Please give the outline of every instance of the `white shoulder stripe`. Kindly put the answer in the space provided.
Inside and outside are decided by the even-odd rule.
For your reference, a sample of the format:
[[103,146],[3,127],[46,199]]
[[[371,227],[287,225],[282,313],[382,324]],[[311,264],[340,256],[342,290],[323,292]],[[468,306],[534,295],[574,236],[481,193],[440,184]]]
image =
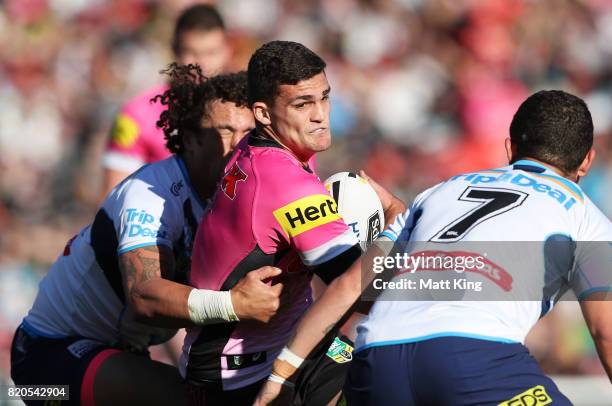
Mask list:
[[321,245],[311,250],[300,253],[303,263],[308,266],[315,266],[325,262],[341,254],[353,246],[359,243],[359,241],[353,232],[348,228],[344,233]]

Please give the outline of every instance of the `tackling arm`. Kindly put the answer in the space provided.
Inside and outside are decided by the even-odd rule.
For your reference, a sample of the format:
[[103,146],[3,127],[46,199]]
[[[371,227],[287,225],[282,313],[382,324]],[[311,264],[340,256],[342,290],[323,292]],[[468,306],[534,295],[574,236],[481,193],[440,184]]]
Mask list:
[[164,246],[148,246],[126,252],[119,257],[119,266],[122,273],[124,289],[127,301],[141,322],[169,328],[177,328],[196,325],[190,320],[187,304],[189,294],[193,288],[170,281],[175,270],[174,257],[170,249]]
[[[229,292],[230,299],[224,308],[223,298],[219,296],[225,293],[194,288],[171,281],[175,268],[173,252],[167,246],[147,246],[126,252],[119,257],[119,265],[122,275],[124,289],[127,301],[140,321],[160,327],[177,328],[242,319],[252,319],[267,322],[275,315],[280,303],[279,297],[283,287],[281,283],[271,286],[263,281],[281,274],[281,269],[267,266],[250,272],[235,285]],[[233,317],[219,317],[224,311],[232,313]],[[198,317],[195,321],[194,310]]]

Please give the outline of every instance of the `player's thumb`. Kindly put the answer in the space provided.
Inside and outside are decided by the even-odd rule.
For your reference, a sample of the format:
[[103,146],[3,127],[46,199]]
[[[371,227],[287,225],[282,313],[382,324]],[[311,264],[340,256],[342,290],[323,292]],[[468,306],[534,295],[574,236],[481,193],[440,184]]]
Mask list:
[[359,172],[359,176],[366,180],[366,181],[370,182],[371,180],[371,179],[366,173],[364,170],[360,170]]
[[272,285],[270,288],[273,293],[277,296],[280,296],[283,289],[283,285],[282,283],[279,283]]
[[278,268],[269,266],[265,266],[257,270],[257,277],[258,279],[263,281],[267,279],[272,278],[281,274],[282,270]]

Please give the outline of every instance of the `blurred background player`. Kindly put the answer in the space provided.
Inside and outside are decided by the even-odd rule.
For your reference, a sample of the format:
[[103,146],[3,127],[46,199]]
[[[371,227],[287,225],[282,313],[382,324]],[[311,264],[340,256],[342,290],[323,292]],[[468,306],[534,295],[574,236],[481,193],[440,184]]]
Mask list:
[[[395,241],[399,253],[437,255],[442,251],[483,254],[496,273],[488,287],[491,293],[480,297],[460,287],[451,288],[444,297],[432,289],[420,288],[427,295],[419,295],[409,290],[402,296],[381,295],[359,327],[354,356],[344,389],[349,405],[463,405],[572,405],[552,380],[544,374],[523,343],[529,331],[567,291],[572,291],[580,302],[583,314],[608,377],[612,380],[612,277],[610,270],[612,223],[590,200],[576,183],[588,173],[594,159],[592,118],[586,104],[580,98],[561,91],[540,91],[523,101],[513,119],[505,146],[510,166],[456,176],[423,192],[383,235],[388,242]],[[358,263],[333,283],[302,319],[286,351],[291,357],[276,360],[272,376],[259,395],[259,406],[273,401],[281,390],[280,382],[291,377],[314,346],[359,297],[367,265]],[[461,278],[486,281],[485,273],[467,272]],[[418,286],[418,275],[433,276],[426,264],[413,275]],[[450,278],[459,277],[453,267],[446,273],[436,271]],[[530,241],[537,254],[531,255],[524,241]],[[406,271],[405,266],[397,265],[399,271]],[[468,241],[473,245],[458,245]]]
[[[168,157],[169,153],[164,144],[163,131],[156,126],[156,121],[165,107],[158,102],[150,101],[154,96],[167,90],[167,85],[155,87],[136,96],[124,105],[116,117],[110,135],[110,140],[103,158],[104,173],[103,196],[110,192],[112,188],[129,174],[144,164],[154,162]],[[198,64],[205,76],[212,76],[223,72],[227,67],[231,54],[223,20],[217,10],[212,5],[198,4],[185,9],[177,20],[174,30],[172,42],[172,50],[176,61],[180,64]]]
[[247,107],[246,74],[241,73],[204,78],[196,65],[181,66],[173,65],[168,72],[173,86],[157,99],[167,108],[158,122],[166,134],[166,146],[174,154],[169,158],[146,166],[128,177],[107,197],[92,223],[69,241],[64,250],[41,283],[34,305],[16,332],[12,348],[12,379],[19,384],[70,385],[70,404],[169,404],[183,404],[181,379],[174,367],[151,360],[148,356],[148,347],[163,342],[176,333],[175,328],[223,321],[227,318],[267,320],[276,310],[281,286],[272,288],[260,281],[281,272],[270,267],[255,271],[237,283],[233,290],[224,295],[215,292],[199,291],[200,302],[190,301],[191,287],[179,283],[187,281],[190,266],[191,248],[197,225],[214,190],[231,149],[224,147],[219,131],[230,131],[237,141],[254,127],[253,115]]

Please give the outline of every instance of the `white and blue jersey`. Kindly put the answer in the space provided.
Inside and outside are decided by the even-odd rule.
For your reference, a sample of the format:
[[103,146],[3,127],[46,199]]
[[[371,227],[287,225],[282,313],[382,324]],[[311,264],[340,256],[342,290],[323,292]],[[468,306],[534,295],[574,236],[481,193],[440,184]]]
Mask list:
[[[500,292],[499,300],[470,300],[468,295],[464,300],[385,300],[386,290],[374,304],[368,316],[357,328],[356,351],[382,346],[416,342],[441,337],[460,337],[511,343],[522,343],[531,328],[565,292],[572,291],[580,300],[595,292],[612,290],[612,224],[582,191],[578,185],[560,176],[549,168],[534,161],[522,160],[509,166],[456,176],[431,188],[419,195],[409,209],[394,222],[382,235],[399,242],[404,241],[407,247],[414,242],[446,243],[445,246],[495,241],[501,249],[509,249],[507,254],[515,265],[522,259],[530,271],[518,274],[502,259],[488,258],[502,265],[489,275],[469,274],[470,279],[483,281]],[[569,259],[561,274],[551,279],[546,270],[551,259],[546,256],[547,243],[554,240],[571,241],[572,251],[564,255]],[[533,247],[539,244],[538,251],[527,260],[520,250],[527,242]],[[532,289],[527,295],[521,290]]]
[[121,254],[142,247],[155,245],[168,246],[176,254],[176,282],[187,282],[191,248],[197,226],[204,212],[204,208],[191,186],[183,160],[176,156],[143,167],[118,185],[107,197],[92,224],[81,230],[67,245],[40,284],[38,294],[31,310],[24,320],[23,328],[35,335],[52,338],[60,338],[77,336],[94,339],[112,346],[121,343],[140,350],[169,339],[176,331],[144,325],[135,321],[127,308],[118,259]]

